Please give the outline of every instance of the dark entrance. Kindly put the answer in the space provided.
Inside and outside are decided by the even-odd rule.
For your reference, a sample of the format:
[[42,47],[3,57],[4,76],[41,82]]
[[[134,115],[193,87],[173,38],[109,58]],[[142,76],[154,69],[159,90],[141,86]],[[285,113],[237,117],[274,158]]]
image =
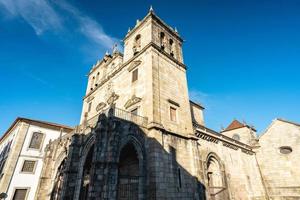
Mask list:
[[92,163],[93,156],[94,150],[94,146],[92,146],[89,151],[87,156],[85,162],[83,169],[84,169],[82,177],[81,189],[80,196],[80,200],[84,200],[88,199],[88,195],[90,184],[90,175]]
[[54,187],[51,194],[51,198],[49,199],[53,200],[56,200],[61,199],[61,195],[63,182],[63,175],[65,167],[65,159],[64,159],[58,168],[57,173],[55,178]]
[[138,199],[139,177],[139,160],[135,149],[133,145],[131,144],[127,144],[122,150],[120,155],[118,173],[118,200],[136,200]]

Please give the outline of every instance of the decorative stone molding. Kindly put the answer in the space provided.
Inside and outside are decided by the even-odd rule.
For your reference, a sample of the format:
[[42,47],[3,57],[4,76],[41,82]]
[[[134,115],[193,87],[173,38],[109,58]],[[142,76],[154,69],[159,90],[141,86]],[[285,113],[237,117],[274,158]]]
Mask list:
[[118,95],[114,92],[112,92],[112,93],[108,99],[107,98],[107,103],[108,105],[112,105],[119,97],[119,95]]
[[96,110],[96,111],[100,111],[104,109],[105,108],[107,104],[103,102],[101,102],[97,105]]
[[240,148],[236,146],[228,143],[227,142],[223,142],[223,146],[225,146],[235,150],[238,150]]
[[86,101],[87,103],[93,100],[94,98],[94,96],[89,96]]
[[129,65],[128,70],[129,72],[133,70],[135,68],[143,62],[139,60],[136,61],[133,61],[132,64]]
[[136,97],[134,94],[125,104],[124,106],[126,109],[137,103],[141,102],[142,98]]
[[200,133],[201,132],[196,132],[198,133],[197,136],[198,137],[204,140],[218,144],[219,140],[208,135]]
[[180,104],[170,99],[168,99],[168,102],[178,107],[180,107]]

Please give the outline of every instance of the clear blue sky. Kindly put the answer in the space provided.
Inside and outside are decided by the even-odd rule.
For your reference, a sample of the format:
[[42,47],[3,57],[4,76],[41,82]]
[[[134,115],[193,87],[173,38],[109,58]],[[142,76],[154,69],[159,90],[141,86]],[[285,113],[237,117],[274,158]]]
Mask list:
[[136,20],[144,17],[152,3],[156,13],[172,27],[176,27],[185,40],[184,49],[184,59],[187,67],[189,89],[192,99],[199,101],[206,107],[205,116],[207,126],[220,131],[221,126],[226,126],[235,118],[253,124],[261,133],[273,119],[278,117],[300,122],[300,79],[300,0],[250,0],[246,1],[216,0],[184,1],[141,1],[97,1],[7,0],[0,0],[0,116],[0,135],[7,129],[16,117],[20,116],[72,125],[79,123],[82,100],[85,91],[87,80],[86,74],[97,59],[101,59],[105,51],[110,48],[114,42],[122,39],[130,26],[134,25]]

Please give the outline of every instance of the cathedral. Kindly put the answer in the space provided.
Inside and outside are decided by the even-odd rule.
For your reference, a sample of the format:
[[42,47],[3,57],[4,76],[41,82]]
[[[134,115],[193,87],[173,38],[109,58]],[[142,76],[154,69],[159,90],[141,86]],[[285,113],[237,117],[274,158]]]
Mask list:
[[300,125],[283,119],[275,119],[265,132],[258,137],[254,127],[235,120],[225,129],[219,133],[205,126],[204,107],[200,104],[189,99],[187,80],[187,68],[184,63],[182,50],[183,40],[177,31],[169,26],[150,9],[148,13],[141,21],[137,21],[135,27],[128,31],[124,39],[124,54],[115,48],[111,54],[107,53],[93,66],[88,75],[88,82],[83,104],[80,124],[72,130],[55,124],[50,125],[69,131],[58,134],[57,138],[49,140],[44,152],[43,161],[34,199],[41,200],[139,200],[151,199],[224,200],[261,200],[300,199],[300,174],[298,170],[300,165],[299,157],[300,153]]

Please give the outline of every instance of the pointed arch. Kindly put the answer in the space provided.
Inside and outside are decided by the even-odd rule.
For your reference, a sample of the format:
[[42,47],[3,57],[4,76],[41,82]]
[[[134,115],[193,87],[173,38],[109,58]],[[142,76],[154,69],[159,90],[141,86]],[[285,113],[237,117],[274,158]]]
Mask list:
[[[86,164],[93,156],[95,140],[95,134],[91,134],[86,140],[84,147],[82,149],[79,166],[77,182],[75,190],[75,199],[83,199],[85,198],[88,191],[89,181],[88,177],[89,177],[90,167],[88,170]],[[85,192],[85,195],[83,195],[83,192]],[[82,187],[84,186],[85,188]]]
[[211,199],[216,200],[225,200],[229,199],[229,195],[228,191],[226,175],[225,171],[225,167],[219,156],[216,153],[212,152],[207,155],[207,157],[205,162],[206,176],[206,180],[208,188],[209,196],[210,194]]
[[53,189],[52,190],[50,200],[57,200],[61,199],[62,192],[62,188],[64,179],[64,171],[66,164],[66,158],[64,158],[58,167],[56,173],[54,181]]
[[145,167],[145,151],[141,141],[132,135],[128,135],[121,143],[119,152],[118,157],[118,175],[117,198],[118,200],[133,199],[144,199],[145,197],[143,194],[145,190],[145,181],[146,175],[145,177],[146,172]]

